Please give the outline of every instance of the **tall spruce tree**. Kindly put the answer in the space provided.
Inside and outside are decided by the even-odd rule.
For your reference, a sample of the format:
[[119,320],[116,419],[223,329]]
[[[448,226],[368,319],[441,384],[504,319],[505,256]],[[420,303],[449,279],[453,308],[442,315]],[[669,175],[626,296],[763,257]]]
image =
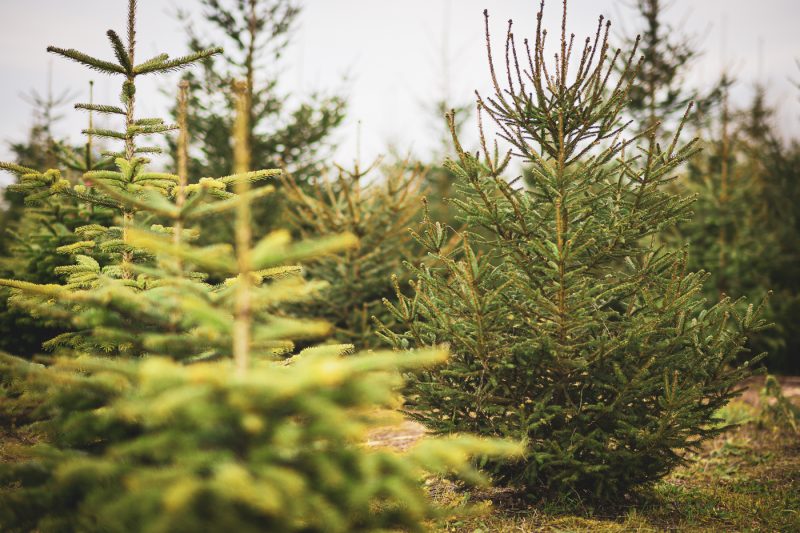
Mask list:
[[[486,466],[498,479],[534,494],[577,494],[598,499],[613,498],[641,484],[659,479],[684,460],[684,453],[721,430],[714,413],[732,397],[757,357],[740,364],[747,333],[764,325],[751,305],[742,316],[729,298],[707,307],[700,294],[707,274],[687,272],[685,251],[660,248],[654,237],[689,216],[692,199],[674,195],[666,187],[682,164],[697,151],[697,141],[679,145],[680,127],[663,150],[654,140],[654,127],[628,136],[622,119],[636,75],[635,49],[628,54],[608,49],[609,26],[601,18],[596,35],[579,48],[567,30],[567,2],[554,62],[547,62],[541,3],[535,38],[520,51],[510,25],[506,39],[505,76],[496,72],[487,22],[487,38],[493,95],[479,98],[480,115],[488,115],[512,150],[504,157],[496,153],[480,127],[481,151],[475,156],[458,147],[459,159],[448,163],[464,196],[455,202],[466,227],[455,250],[442,250],[449,233],[441,224],[427,219],[418,238],[432,258],[412,268],[414,294],[389,307],[405,331],[382,330],[386,338],[398,347],[448,345],[453,355],[446,366],[413,374],[406,402],[408,414],[439,434],[461,431],[526,440],[529,446],[524,461],[490,461]],[[514,156],[530,167],[533,186],[526,190],[501,176]]]
[[770,345],[769,367],[777,372],[796,374],[800,371],[800,325],[796,318],[800,313],[800,140],[796,137],[787,141],[783,140],[773,121],[774,110],[760,103],[763,99],[763,91],[758,91],[751,106],[750,123],[761,126],[747,128],[751,140],[751,154],[763,168],[763,179],[766,186],[765,204],[769,218],[768,229],[776,234],[780,251],[770,269],[770,286],[775,295],[770,302],[771,318],[776,324],[776,334],[780,339],[780,346]]
[[[441,362],[446,352],[428,349],[404,360],[391,353],[339,358],[352,347],[336,345],[308,349],[285,361],[295,338],[325,335],[329,327],[320,321],[286,318],[277,308],[307,296],[314,288],[297,276],[292,263],[353,246],[356,239],[349,233],[290,244],[287,231],[277,231],[253,243],[250,203],[264,196],[266,188],[250,190],[252,179],[275,175],[278,171],[251,171],[192,184],[188,176],[186,113],[181,112],[178,174],[148,172],[144,155],[154,150],[137,144],[139,136],[175,129],[158,119],[135,116],[135,78],[145,73],[171,71],[219,50],[206,50],[173,60],[163,54],[137,65],[134,61],[136,1],[129,0],[127,45],[112,30],[108,33],[117,61],[103,61],[71,49],[49,48],[53,52],[123,79],[122,107],[79,103],[79,108],[125,116],[122,130],[91,130],[87,133],[124,141],[124,153],[114,153],[117,170],[86,171],[87,184],[69,184],[57,170],[40,171],[11,164],[1,166],[21,176],[20,188],[33,203],[59,194],[118,212],[119,226],[78,229],[85,240],[70,246],[78,261],[61,271],[68,276],[66,286],[5,280],[1,283],[40,301],[38,308],[77,327],[65,350],[46,366],[2,355],[2,418],[12,415],[40,440],[39,446],[15,449],[18,461],[0,465],[0,523],[6,531],[221,531],[373,531],[383,529],[425,530],[427,521],[440,515],[419,481],[424,472],[455,473],[471,481],[481,480],[468,461],[472,455],[508,456],[520,453],[519,445],[477,439],[429,440],[405,454],[363,446],[366,431],[384,424],[375,407],[392,407],[400,381],[398,370]],[[205,247],[193,243],[197,236],[192,225],[206,216],[233,211],[236,215],[234,245]],[[237,83],[235,169],[250,168],[245,89]],[[228,278],[217,286],[204,281],[210,276]],[[188,98],[186,84],[180,93],[183,110]]]

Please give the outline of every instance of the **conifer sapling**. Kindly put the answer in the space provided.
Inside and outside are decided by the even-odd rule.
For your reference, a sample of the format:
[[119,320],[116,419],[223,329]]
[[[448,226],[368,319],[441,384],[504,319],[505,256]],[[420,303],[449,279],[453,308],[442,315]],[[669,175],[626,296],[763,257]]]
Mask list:
[[[534,39],[519,46],[510,25],[506,38],[504,76],[496,71],[487,22],[487,41],[493,95],[478,97],[479,125],[487,114],[511,149],[505,157],[489,143],[480,125],[481,152],[473,156],[456,144],[459,158],[447,165],[457,176],[461,194],[454,202],[466,227],[455,250],[443,248],[450,236],[441,224],[426,218],[418,239],[432,257],[413,269],[413,294],[390,306],[396,320],[405,326],[400,334],[384,327],[383,335],[397,347],[448,345],[452,355],[447,365],[413,374],[408,390],[407,412],[437,433],[464,431],[482,435],[513,437],[529,444],[525,460],[492,462],[486,466],[500,480],[535,494],[578,494],[599,499],[613,498],[636,486],[660,478],[683,460],[683,453],[720,431],[713,413],[733,397],[756,357],[739,366],[747,333],[762,326],[752,305],[741,316],[728,298],[708,307],[700,296],[706,274],[687,272],[685,251],[661,248],[656,237],[665,229],[688,217],[691,200],[671,193],[666,186],[696,149],[696,140],[680,146],[680,129],[666,147],[651,141],[655,129],[628,136],[622,117],[637,67],[635,50],[625,53],[608,49],[609,26],[601,17],[596,34],[579,47],[566,29],[566,1],[554,63],[547,60],[541,5]],[[530,167],[530,188],[521,188],[520,179],[504,179],[512,157]]]
[[[330,327],[321,321],[285,318],[275,309],[312,294],[314,286],[298,277],[296,263],[354,246],[357,240],[349,233],[291,243],[287,231],[275,232],[251,244],[249,204],[269,190],[247,191],[250,179],[275,175],[277,171],[250,171],[244,113],[238,117],[235,142],[239,174],[188,185],[185,131],[178,142],[183,151],[177,175],[145,172],[133,140],[138,132],[166,129],[160,121],[131,119],[133,86],[125,79],[126,130],[105,135],[125,141],[126,153],[115,159],[119,172],[92,173],[98,195],[62,182],[59,172],[7,167],[21,174],[23,185],[45,198],[57,193],[103,205],[122,214],[122,228],[93,228],[100,242],[113,257],[103,270],[92,254],[96,244],[83,243],[67,286],[2,281],[16,290],[47,299],[53,313],[82,327],[81,342],[44,366],[1,355],[3,410],[28,409],[41,445],[17,449],[18,462],[0,465],[0,523],[10,531],[196,531],[201,530],[339,532],[399,529],[424,532],[427,521],[440,515],[419,482],[424,472],[455,473],[468,480],[481,480],[468,461],[472,455],[509,456],[520,453],[519,445],[472,438],[427,441],[405,454],[363,446],[367,431],[384,424],[380,411],[396,404],[401,369],[440,363],[447,355],[442,349],[424,350],[401,361],[394,352],[341,358],[353,347],[337,345],[309,348],[286,360],[275,360],[291,352],[294,338],[322,337]],[[236,247],[203,247],[193,243],[192,223],[201,217],[231,211],[236,212]],[[119,67],[70,50],[62,53],[94,67],[128,73],[144,67],[132,67],[136,4],[129,1],[129,55],[118,54]],[[181,89],[179,123],[186,124],[187,87]],[[184,63],[160,56],[144,65],[169,67]],[[227,279],[219,285],[205,282],[208,277]],[[119,357],[103,356],[106,345]],[[149,224],[156,218],[173,225]]]

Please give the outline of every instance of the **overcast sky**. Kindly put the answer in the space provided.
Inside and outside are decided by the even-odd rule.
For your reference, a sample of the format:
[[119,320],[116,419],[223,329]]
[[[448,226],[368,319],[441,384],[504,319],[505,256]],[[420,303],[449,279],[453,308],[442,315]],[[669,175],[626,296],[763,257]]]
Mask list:
[[[469,102],[474,89],[486,89],[487,73],[483,41],[483,8],[489,8],[494,35],[500,39],[508,19],[513,17],[517,35],[533,33],[537,0],[306,0],[295,40],[286,57],[283,91],[300,94],[316,90],[343,92],[349,100],[348,120],[335,137],[339,144],[336,159],[347,164],[356,156],[357,123],[361,122],[361,155],[365,159],[386,151],[389,143],[423,156],[435,148],[441,127],[424,105],[442,97],[446,89],[453,102]],[[85,99],[87,79],[97,80],[96,102],[116,104],[119,84],[45,52],[47,44],[78,49],[99,57],[111,57],[105,34],[107,28],[124,29],[125,0],[0,0],[0,158],[9,158],[8,141],[25,139],[32,109],[19,96],[31,89],[46,92],[48,64],[52,64],[54,92],[69,90],[81,93],[76,102]],[[692,70],[691,82],[701,85],[711,83],[725,66],[739,79],[733,99],[745,102],[756,79],[768,84],[782,130],[800,135],[800,104],[791,80],[800,78],[795,59],[800,58],[800,0],[674,0],[668,14],[670,22],[696,38],[704,53]],[[165,51],[174,56],[187,51],[181,27],[171,14],[176,8],[194,9],[196,0],[140,0],[139,43],[142,57]],[[580,37],[593,33],[599,13],[611,18],[617,32],[632,27],[628,0],[570,0],[569,30]],[[176,78],[155,82],[148,80],[139,87],[138,100],[142,114],[162,114],[169,101],[158,89],[175,86]],[[79,141],[84,117],[69,106],[63,109],[66,116],[55,132]],[[548,0],[546,24],[557,32],[560,1]]]

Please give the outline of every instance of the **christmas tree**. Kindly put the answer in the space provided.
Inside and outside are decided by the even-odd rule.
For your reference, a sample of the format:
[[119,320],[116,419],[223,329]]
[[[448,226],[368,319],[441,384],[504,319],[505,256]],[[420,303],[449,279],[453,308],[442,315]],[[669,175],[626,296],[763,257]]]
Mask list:
[[[199,72],[189,71],[184,75],[190,86],[189,128],[194,131],[189,164],[191,176],[216,176],[233,172],[234,156],[228,133],[233,125],[233,113],[236,99],[231,89],[234,80],[244,79],[248,119],[248,138],[253,163],[259,168],[265,167],[286,169],[300,182],[305,183],[326,167],[324,160],[330,150],[330,136],[344,118],[345,102],[340,96],[316,93],[303,97],[296,90],[289,92],[282,88],[282,60],[293,34],[301,8],[292,0],[252,0],[240,1],[198,0],[204,19],[199,25],[188,12],[180,11],[179,15],[185,24],[191,50],[197,51],[207,48],[213,43],[223,44],[228,52],[224,57],[208,57],[202,63]],[[254,205],[254,233],[258,237],[282,225],[283,202],[281,195],[270,195],[266,200]],[[206,242],[226,242],[233,238],[233,226],[224,219],[202,224],[202,239]]]
[[770,352],[764,363],[771,371],[789,371],[798,367],[794,318],[798,303],[798,291],[792,273],[797,257],[796,209],[793,200],[797,198],[792,178],[797,173],[792,164],[792,147],[783,143],[775,130],[763,88],[756,87],[752,103],[745,109],[732,108],[725,89],[720,106],[711,110],[705,120],[707,136],[703,152],[690,160],[686,187],[698,195],[694,218],[679,228],[679,236],[691,240],[690,268],[709,270],[712,276],[705,292],[710,300],[727,294],[761,298],[771,290],[780,295],[769,299],[764,316],[775,325],[749,339],[754,348]]
[[[81,238],[74,232],[77,228],[93,224],[110,225],[112,213],[107,209],[80,202],[73,198],[63,196],[41,199],[24,209],[25,195],[18,192],[19,182],[5,189],[11,204],[6,214],[10,223],[4,229],[3,245],[9,250],[0,257],[0,277],[15,277],[19,280],[35,283],[54,283],[60,280],[54,269],[70,264],[71,260],[66,250]],[[17,165],[22,168],[61,165],[64,169],[66,178],[73,184],[82,183],[84,172],[111,169],[114,160],[100,155],[90,134],[84,147],[71,147],[67,143],[53,138],[52,127],[62,117],[57,112],[70,96],[66,91],[55,97],[50,89],[46,98],[33,92],[30,98],[36,109],[36,119],[27,143],[17,143],[12,146]],[[26,298],[9,298],[8,290],[1,299],[0,328],[4,333],[0,338],[0,348],[28,357],[41,353],[43,343],[63,331],[65,325],[34,312],[33,316],[25,310]],[[92,127],[92,112],[89,112],[88,125]],[[89,88],[91,103],[93,82]]]
[[778,244],[778,251],[769,255],[776,260],[769,265],[769,288],[775,293],[769,303],[769,317],[775,324],[772,332],[754,339],[755,345],[769,347],[768,367],[776,372],[793,373],[800,371],[800,325],[796,319],[800,312],[800,207],[800,143],[796,138],[785,142],[774,122],[774,110],[766,105],[763,88],[758,87],[746,120],[745,137],[748,141],[746,152],[752,164],[759,173],[759,181],[762,185],[764,204],[758,214],[766,217],[765,229],[776,236],[769,240]]
[[[488,48],[493,95],[479,98],[479,125],[487,115],[511,150],[504,156],[480,126],[481,152],[470,155],[458,145],[459,160],[449,162],[463,197],[454,201],[466,226],[455,249],[444,247],[450,236],[443,225],[427,218],[418,238],[431,257],[413,266],[413,294],[389,307],[404,331],[383,330],[383,335],[398,348],[447,345],[453,355],[446,366],[414,373],[408,391],[406,411],[438,434],[465,431],[481,435],[513,437],[529,443],[525,460],[490,462],[486,466],[500,480],[535,494],[574,494],[604,500],[661,477],[683,461],[683,454],[719,431],[714,412],[737,393],[737,386],[759,357],[744,357],[746,334],[763,326],[751,305],[743,315],[729,298],[707,307],[700,294],[707,275],[686,270],[686,251],[659,247],[655,237],[689,215],[692,199],[675,195],[667,187],[680,167],[697,151],[697,140],[680,145],[680,125],[668,145],[655,143],[655,128],[628,135],[622,119],[637,72],[636,52],[611,51],[608,42],[609,26],[601,17],[596,34],[579,47],[567,28],[566,1],[554,62],[547,62],[541,4],[535,36],[520,49],[510,26],[506,38],[505,73],[496,72],[491,43]],[[503,177],[513,156],[531,169],[530,189]]]
[[667,22],[666,12],[672,5],[661,0],[636,0],[632,7],[640,25],[639,34],[621,36],[622,48],[638,47],[643,60],[636,72],[636,82],[631,85],[629,102],[623,113],[634,121],[633,128],[640,133],[653,128],[656,133],[655,142],[669,143],[688,104],[692,102],[696,110],[692,118],[699,119],[720,101],[722,92],[731,82],[723,75],[710,90],[703,92],[693,88],[686,88],[690,66],[701,56],[694,39],[684,34]]
[[[274,232],[253,242],[250,204],[267,194],[268,188],[251,189],[251,180],[277,175],[274,170],[250,171],[246,84],[236,84],[237,112],[234,130],[234,175],[191,183],[188,177],[187,83],[181,87],[179,122],[175,127],[155,118],[135,118],[135,78],[146,73],[171,71],[221,51],[210,49],[172,60],[164,54],[136,65],[136,1],[129,0],[127,43],[108,31],[117,62],[101,60],[71,49],[51,48],[53,52],[123,78],[122,107],[79,103],[80,108],[125,117],[122,130],[87,129],[87,134],[123,141],[125,151],[112,153],[117,170],[88,170],[82,174],[87,183],[72,184],[56,169],[39,170],[8,164],[3,167],[21,176],[19,187],[33,203],[60,196],[115,212],[118,222],[75,229],[83,239],[68,247],[77,262],[58,270],[67,277],[65,285],[2,280],[36,309],[69,323],[76,329],[54,343],[60,354],[42,365],[9,356],[0,356],[3,419],[16,418],[22,433],[39,444],[15,448],[16,461],[0,465],[0,522],[7,531],[186,531],[231,529],[238,531],[371,531],[385,529],[424,530],[441,512],[430,501],[420,481],[425,473],[456,474],[468,481],[481,481],[469,458],[519,455],[520,445],[472,438],[427,440],[405,453],[365,446],[367,431],[387,424],[385,410],[397,404],[401,371],[443,362],[447,353],[440,349],[424,350],[402,359],[392,352],[339,357],[353,348],[340,345],[312,347],[292,356],[294,339],[322,337],[331,329],[325,322],[286,317],[280,306],[311,296],[319,287],[300,278],[296,264],[357,245],[354,235],[345,233],[292,243],[286,231]],[[180,129],[178,174],[148,171],[146,155],[157,149],[137,144],[138,137]],[[201,218],[232,211],[236,219],[233,246],[198,246],[193,225]]]
[[[188,71],[185,77],[190,84],[189,126],[193,134],[189,167],[192,176],[224,175],[232,172],[234,161],[233,148],[226,133],[231,131],[235,101],[231,88],[233,80],[246,80],[248,135],[252,161],[259,167],[288,168],[298,180],[304,181],[324,166],[321,161],[329,136],[344,118],[344,101],[340,96],[313,94],[295,106],[281,90],[281,79],[278,67],[291,38],[301,9],[293,0],[249,0],[243,1],[197,0],[205,22],[199,27],[186,11],[179,16],[186,24],[190,49],[198,51],[211,47],[211,43],[223,45],[227,51],[225,56],[210,57],[202,62],[200,72]],[[220,41],[216,42],[207,35],[220,35]]]
[[[336,338],[341,342],[352,343],[361,348],[376,347],[380,341],[373,331],[372,318],[376,315],[387,321],[391,319],[382,303],[382,299],[393,295],[387,281],[392,274],[401,271],[403,262],[418,253],[408,230],[422,208],[423,180],[427,175],[420,167],[406,170],[407,164],[381,166],[379,159],[367,168],[362,168],[357,162],[352,170],[339,167],[336,177],[319,179],[307,186],[290,176],[284,179],[284,192],[287,202],[287,214],[293,229],[305,238],[349,232],[359,237],[359,246],[340,255],[322,257],[305,265],[306,273],[313,279],[328,282],[320,298],[311,299],[297,307],[296,312],[306,316],[319,316],[334,325]],[[372,176],[382,169],[383,176]]]

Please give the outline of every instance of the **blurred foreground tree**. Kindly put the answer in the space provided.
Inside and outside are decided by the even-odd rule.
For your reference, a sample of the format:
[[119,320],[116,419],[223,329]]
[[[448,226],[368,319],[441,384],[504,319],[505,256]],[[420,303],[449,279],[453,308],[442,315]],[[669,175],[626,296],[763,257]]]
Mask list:
[[[222,50],[206,49],[173,59],[164,54],[136,63],[136,0],[129,0],[126,43],[112,30],[108,35],[116,60],[100,60],[73,49],[49,48],[51,52],[122,79],[121,105],[77,104],[80,109],[112,115],[123,122],[117,129],[88,128],[86,134],[124,143],[121,151],[110,153],[116,169],[85,170],[83,183],[72,184],[58,169],[39,170],[5,162],[0,166],[20,177],[17,187],[31,204],[61,197],[110,210],[116,215],[113,225],[90,224],[74,230],[83,239],[62,248],[75,262],[55,269],[67,282],[42,284],[13,279],[0,279],[30,309],[69,323],[74,329],[52,341],[60,356],[39,364],[0,354],[0,420],[17,422],[25,435],[39,441],[35,447],[17,446],[12,453],[17,460],[0,464],[0,521],[5,531],[326,531],[426,530],[429,521],[443,514],[429,499],[420,479],[428,473],[455,474],[469,482],[483,479],[471,466],[472,456],[507,457],[521,454],[519,444],[471,438],[427,440],[404,454],[364,445],[368,431],[386,425],[384,412],[398,401],[399,371],[443,362],[447,351],[433,348],[401,359],[393,352],[339,357],[353,346],[315,346],[289,358],[296,339],[323,338],[331,327],[322,321],[286,317],[280,307],[313,295],[320,285],[302,280],[294,263],[354,247],[358,241],[349,233],[292,243],[285,229],[255,240],[252,233],[251,204],[270,192],[269,187],[251,188],[251,181],[277,176],[281,170],[250,171],[246,82],[237,84],[233,175],[190,182],[188,175],[187,83],[182,85],[178,126],[136,114],[136,80],[141,76],[181,69]],[[149,171],[149,155],[159,149],[139,143],[140,139],[180,128],[177,174]],[[220,246],[197,246],[196,222],[209,216],[235,212],[234,242]],[[208,283],[211,277],[224,278],[223,284]]]

